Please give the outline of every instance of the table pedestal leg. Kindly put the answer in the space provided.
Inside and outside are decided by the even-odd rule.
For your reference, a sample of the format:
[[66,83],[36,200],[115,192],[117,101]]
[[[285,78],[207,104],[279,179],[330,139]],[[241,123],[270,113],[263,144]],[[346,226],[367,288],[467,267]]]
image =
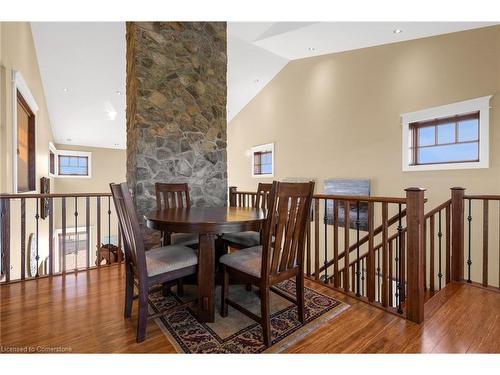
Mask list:
[[198,279],[198,289],[199,293],[198,314],[198,320],[201,322],[214,322],[215,316],[215,284],[214,280],[215,262],[215,235],[211,234],[199,234]]

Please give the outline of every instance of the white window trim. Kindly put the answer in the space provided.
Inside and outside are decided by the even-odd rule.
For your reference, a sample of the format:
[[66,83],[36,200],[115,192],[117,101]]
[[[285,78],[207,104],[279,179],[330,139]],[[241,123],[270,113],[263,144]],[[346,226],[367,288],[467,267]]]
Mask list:
[[52,142],[49,142],[49,151],[51,151],[54,155],[54,173],[51,173],[50,170],[50,154],[49,152],[48,166],[49,176],[52,177],[57,177],[58,169],[58,159],[57,154],[58,152],[55,146]]
[[[66,178],[87,179],[92,178],[92,153],[83,151],[63,150],[56,150],[55,156],[57,160],[56,165],[56,173],[55,178]],[[88,175],[83,176],[69,175],[59,175],[59,156],[79,156],[88,158]]]
[[[492,95],[472,99],[436,107],[426,109],[401,115],[402,121],[402,171],[421,171],[444,170],[487,168],[489,167],[489,118],[490,100]],[[411,162],[409,153],[410,141],[411,143],[410,124],[412,123],[430,120],[479,111],[480,116],[479,133],[479,162],[450,163],[419,165],[410,165]]]
[[[270,143],[266,144],[255,146],[251,148],[251,171],[252,177],[257,178],[274,177],[274,166],[275,156],[274,147],[274,143]],[[271,151],[272,155],[271,172],[270,174],[254,174],[254,153],[257,152],[265,152],[267,151]]]
[[[19,71],[13,70],[12,73],[12,164],[13,192],[18,194],[17,177],[17,91],[19,91],[35,117],[35,153],[36,155],[37,142],[37,120],[38,118],[37,113],[39,108],[27,84],[22,75]],[[35,177],[36,175],[36,156],[35,157]],[[34,191],[36,191],[36,184]],[[28,191],[23,193],[29,193]]]

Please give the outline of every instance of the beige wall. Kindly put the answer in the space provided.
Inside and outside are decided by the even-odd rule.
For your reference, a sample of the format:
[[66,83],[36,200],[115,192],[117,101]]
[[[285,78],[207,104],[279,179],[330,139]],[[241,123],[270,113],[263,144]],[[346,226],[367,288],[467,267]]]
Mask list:
[[[0,192],[12,192],[12,159],[13,155],[12,138],[12,73],[14,69],[21,73],[29,88],[39,108],[36,114],[36,182],[37,192],[39,188],[39,177],[48,176],[48,144],[53,138],[46,102],[33,39],[29,22],[0,22],[0,58],[1,95],[0,106],[0,130],[1,136],[0,145]],[[54,181],[52,183],[54,189]]]
[[82,146],[76,146],[56,144],[56,148],[59,150],[83,151],[92,153],[91,178],[57,178],[57,190],[54,192],[62,193],[85,192],[89,193],[102,192],[110,192],[109,183],[114,182],[124,182],[126,179],[126,151],[118,149],[98,148]]
[[[257,183],[266,179],[251,178],[251,160],[247,150],[256,145],[275,142],[275,180],[290,177],[311,177],[317,180],[317,191],[322,191],[324,178],[367,178],[371,180],[372,195],[403,196],[405,187],[418,186],[427,188],[427,210],[450,197],[449,187],[463,185],[470,193],[485,194],[500,194],[500,27],[497,26],[405,42],[292,61],[228,124],[228,184],[255,191]],[[490,118],[490,167],[486,169],[418,172],[401,172],[401,114],[487,95],[492,95]],[[498,252],[491,249],[491,262],[497,266],[489,271],[496,280],[498,276]],[[497,204],[491,214],[491,228],[498,228]],[[491,244],[498,243],[498,231],[491,229]],[[480,230],[481,215],[476,212],[474,228]],[[472,267],[481,267],[477,255]]]
[[[39,178],[48,175],[48,144],[53,141],[53,136],[37,60],[30,24],[22,22],[0,22],[0,193],[12,193],[12,159],[13,155],[12,138],[12,88],[11,79],[13,69],[21,72],[39,108],[36,120],[36,181],[37,193],[39,189]],[[109,182],[125,182],[125,151],[109,149],[68,146],[58,146],[62,149],[92,151],[92,179],[51,178],[51,191],[68,193],[75,192],[109,192]],[[11,201],[11,279],[19,278],[21,270],[20,242],[20,199]],[[35,199],[26,199],[26,245],[27,247],[29,234],[35,232],[35,214],[36,210]],[[39,254],[42,260],[48,255],[48,220],[39,220]],[[96,206],[93,198],[90,209],[91,240],[92,258],[95,254],[96,234]],[[59,199],[54,199],[54,226],[56,230],[61,228],[61,204]],[[107,236],[107,200],[103,199],[101,208],[102,236]],[[67,226],[74,226],[74,200],[67,199]],[[80,198],[78,204],[79,209],[78,226],[85,226],[85,199]],[[111,202],[111,236],[116,235],[117,231],[116,216]]]
[[[12,168],[12,158],[16,155],[12,143],[13,116],[12,109],[13,105],[12,84],[12,73],[14,69],[21,73],[39,108],[36,114],[36,188],[39,192],[39,179],[43,176],[48,176],[48,144],[53,138],[43,87],[38,65],[30,24],[26,22],[0,22],[0,193],[13,193]],[[20,275],[20,200],[12,200],[11,205],[11,262],[12,266],[11,273],[13,279]],[[35,224],[34,215],[36,206],[34,200],[27,200],[26,205],[27,218],[26,223],[26,246],[29,234],[35,232]],[[39,224],[40,234],[39,239],[40,243],[48,243],[48,223],[41,220]],[[42,256],[49,251],[40,247],[40,255]],[[55,188],[55,181],[52,179],[52,187]]]
[[[404,188],[410,186],[427,187],[429,198],[436,202],[449,196],[448,187],[463,186],[475,193],[500,193],[500,152],[496,146],[500,143],[500,27],[492,27],[318,57],[292,61],[228,124],[228,172],[230,185],[254,189],[261,179],[252,178],[250,171],[250,157],[246,153],[252,146],[275,141],[275,177],[279,179],[290,177],[314,177],[318,179],[318,191],[322,190],[321,179],[332,177],[367,177],[371,179],[373,195],[401,195]],[[401,172],[401,127],[400,114],[491,94],[490,149],[490,169],[420,172]]]

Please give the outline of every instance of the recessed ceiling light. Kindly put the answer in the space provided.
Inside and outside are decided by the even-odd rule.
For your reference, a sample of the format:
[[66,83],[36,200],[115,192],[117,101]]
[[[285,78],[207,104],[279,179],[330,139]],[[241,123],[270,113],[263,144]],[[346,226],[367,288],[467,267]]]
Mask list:
[[257,79],[254,79],[254,83],[258,83],[260,81],[257,77]]
[[121,95],[121,91],[117,90],[116,93],[117,95]]
[[63,88],[64,93],[65,92],[68,92],[68,88],[64,87],[66,88]]
[[397,34],[402,33],[402,30],[400,29],[396,29],[392,31],[394,32],[392,33]]

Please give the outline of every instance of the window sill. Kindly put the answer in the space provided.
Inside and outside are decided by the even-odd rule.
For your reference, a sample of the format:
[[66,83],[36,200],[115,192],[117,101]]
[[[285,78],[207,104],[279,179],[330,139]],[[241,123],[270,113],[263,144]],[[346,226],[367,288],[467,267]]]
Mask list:
[[55,175],[54,178],[68,178],[85,179],[89,179],[92,177],[90,176],[79,176],[63,175]]
[[274,177],[274,174],[272,173],[268,174],[252,174],[252,177],[255,178],[270,178]]
[[444,170],[451,170],[474,169],[484,169],[489,168],[488,163],[479,161],[481,162],[454,163],[433,164],[423,165],[403,165],[403,172],[433,171]]

